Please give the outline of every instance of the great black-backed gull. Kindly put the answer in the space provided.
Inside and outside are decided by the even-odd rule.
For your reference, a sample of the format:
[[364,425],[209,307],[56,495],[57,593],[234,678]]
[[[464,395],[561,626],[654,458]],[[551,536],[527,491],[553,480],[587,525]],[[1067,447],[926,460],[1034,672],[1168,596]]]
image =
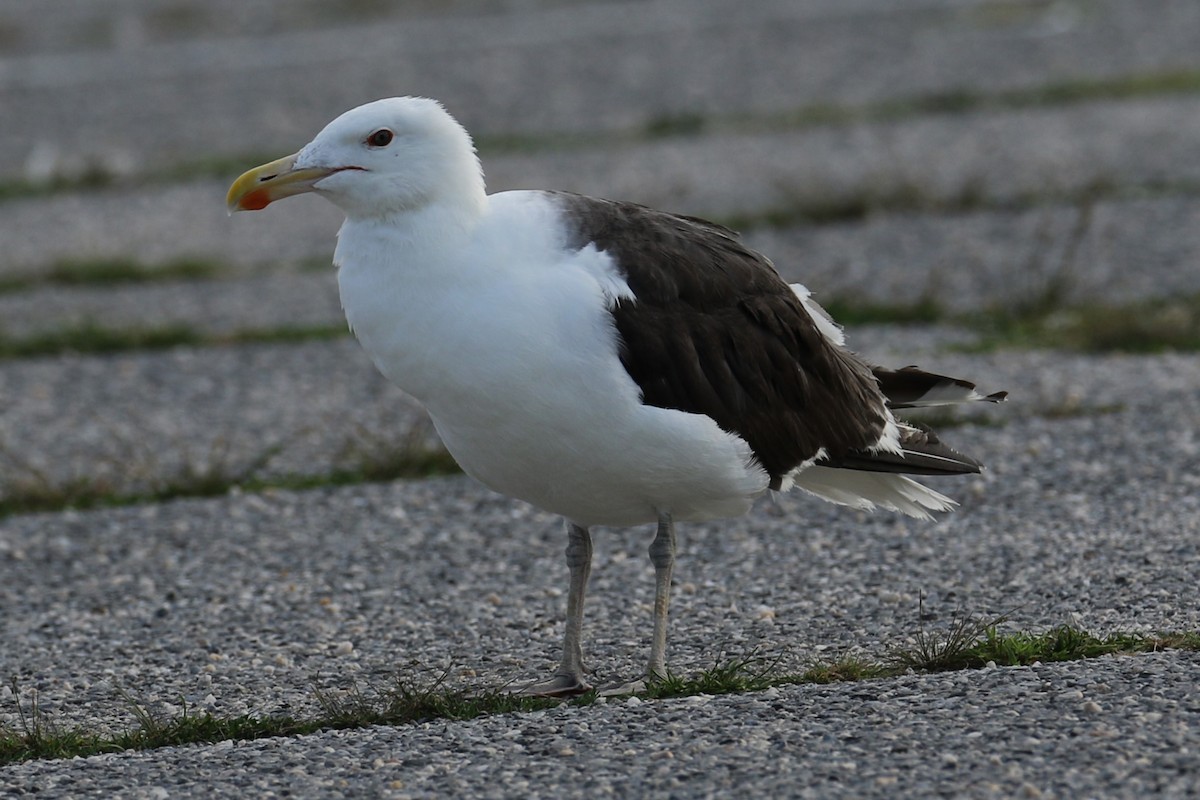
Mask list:
[[408,97],[379,100],[343,113],[297,153],[249,171],[235,181],[227,197],[229,210],[258,210],[283,197],[315,191],[345,211],[335,253],[341,299],[350,327],[382,374],[424,404],[445,444],[466,472],[490,487],[566,518],[569,585],[564,651],[556,674],[528,689],[531,694],[567,695],[588,690],[581,654],[582,615],[593,550],[589,527],[658,524],[649,552],[657,582],[648,677],[664,676],[669,594],[676,544],[674,522],[737,516],[767,491],[797,486],[827,500],[865,510],[878,506],[922,518],[955,503],[903,474],[945,475],[979,472],[979,463],[944,446],[931,431],[896,420],[893,409],[1004,398],[1004,393],[981,396],[970,382],[917,370],[873,367],[845,348],[842,331],[800,285],[787,285],[766,257],[746,247],[735,233],[710,221],[552,190],[488,193],[470,135],[434,100]]

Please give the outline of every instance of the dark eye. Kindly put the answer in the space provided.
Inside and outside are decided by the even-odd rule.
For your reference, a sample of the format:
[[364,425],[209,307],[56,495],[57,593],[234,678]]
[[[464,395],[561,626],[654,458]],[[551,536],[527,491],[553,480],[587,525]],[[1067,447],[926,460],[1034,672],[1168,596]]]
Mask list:
[[385,128],[373,132],[367,139],[367,143],[373,147],[385,147],[390,144],[394,137],[393,132]]

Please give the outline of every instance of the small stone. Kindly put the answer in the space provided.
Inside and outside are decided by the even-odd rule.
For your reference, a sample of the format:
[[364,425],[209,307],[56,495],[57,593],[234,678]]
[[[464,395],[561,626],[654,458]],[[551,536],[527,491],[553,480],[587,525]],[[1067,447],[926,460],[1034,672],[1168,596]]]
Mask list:
[[1088,700],[1082,704],[1082,709],[1085,713],[1094,714],[1099,713],[1103,710],[1099,703],[1092,700]]
[[337,643],[334,647],[334,651],[335,655],[342,656],[348,655],[352,653],[354,649],[353,643],[349,641],[344,641]]

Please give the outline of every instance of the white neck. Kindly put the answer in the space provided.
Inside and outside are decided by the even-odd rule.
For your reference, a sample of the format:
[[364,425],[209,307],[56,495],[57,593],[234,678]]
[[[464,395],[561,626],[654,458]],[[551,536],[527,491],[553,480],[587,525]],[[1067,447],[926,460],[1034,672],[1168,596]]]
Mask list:
[[471,313],[460,307],[459,295],[481,281],[478,272],[485,265],[464,256],[464,248],[486,215],[489,200],[481,193],[476,204],[434,202],[419,209],[371,219],[347,218],[340,231],[334,256],[343,308],[350,326],[382,372],[403,389],[426,403],[439,393],[439,355],[418,342],[443,339],[460,326],[462,315]]

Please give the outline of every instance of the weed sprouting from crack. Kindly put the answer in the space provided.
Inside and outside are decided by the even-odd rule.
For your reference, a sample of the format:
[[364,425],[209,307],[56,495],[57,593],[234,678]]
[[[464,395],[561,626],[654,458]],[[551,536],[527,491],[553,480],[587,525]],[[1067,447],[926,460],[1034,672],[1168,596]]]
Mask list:
[[59,733],[46,719],[42,713],[39,705],[37,688],[33,689],[30,694],[28,712],[20,699],[20,684],[15,676],[10,679],[9,688],[15,700],[16,712],[19,728],[20,737],[32,748],[40,748],[53,736]]
[[814,663],[798,676],[794,683],[800,684],[809,683],[822,685],[836,683],[853,682],[891,676],[895,670],[875,661],[850,656],[846,656],[830,663]]
[[28,709],[21,699],[21,689],[18,679],[13,675],[8,684],[15,708],[16,727],[0,722],[0,764],[34,759],[53,758],[69,758],[82,753],[93,753],[112,752],[121,748],[108,740],[103,735],[79,729],[60,726],[48,717],[40,705],[38,692],[36,687],[29,692]]
[[759,691],[775,684],[784,655],[765,657],[754,651],[746,655],[729,658],[723,654],[719,656],[714,666],[694,676],[686,677],[671,673],[648,681],[644,695],[655,699],[703,694],[723,694]]
[[925,627],[924,594],[920,593],[918,600],[918,629],[910,646],[895,646],[888,651],[885,663],[903,671],[934,672],[963,669],[979,665],[975,650],[981,640],[1008,619],[1007,614],[989,619],[955,614],[949,630],[943,633],[927,631]]
[[979,665],[973,653],[982,638],[988,635],[1003,618],[989,620],[960,616],[955,618],[948,631],[944,633],[927,632],[922,626],[915,635],[911,646],[903,647],[898,646],[891,649],[885,662],[903,670],[910,670],[918,672],[936,672],[963,669]]
[[[391,684],[383,687],[369,686],[367,692],[357,683],[339,691],[314,687],[313,694],[325,718],[334,727],[361,727],[378,724],[397,725],[417,723],[435,719],[466,720],[489,714],[539,710],[556,707],[561,701],[545,698],[527,697],[507,691],[507,686],[496,689],[449,688],[446,683],[452,669],[448,667],[436,673],[414,676],[410,673],[398,673]],[[574,701],[583,704],[594,698],[594,694]]]

